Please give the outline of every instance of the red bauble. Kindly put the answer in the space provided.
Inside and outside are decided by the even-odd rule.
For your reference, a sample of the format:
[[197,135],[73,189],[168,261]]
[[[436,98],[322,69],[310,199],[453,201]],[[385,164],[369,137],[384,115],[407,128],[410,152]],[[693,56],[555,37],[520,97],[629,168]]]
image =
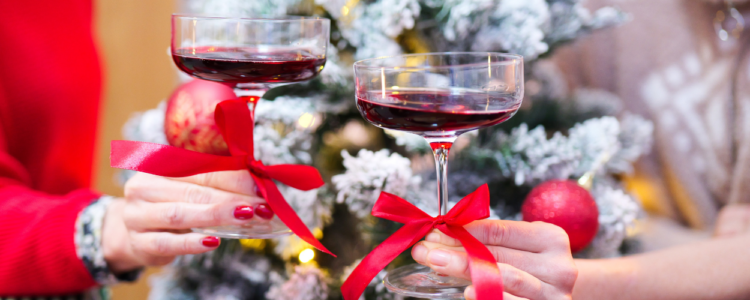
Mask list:
[[551,180],[538,185],[529,193],[522,207],[523,221],[541,221],[557,225],[566,231],[570,239],[571,251],[575,253],[583,249],[592,241],[596,234],[599,226],[598,218],[599,214],[596,203],[590,193],[575,182],[570,180]]
[[223,84],[201,80],[193,80],[178,87],[168,99],[164,126],[167,139],[170,145],[204,153],[223,155],[229,155],[228,147],[221,134],[214,120],[214,113],[216,105],[221,101],[236,98],[235,94],[231,88]]

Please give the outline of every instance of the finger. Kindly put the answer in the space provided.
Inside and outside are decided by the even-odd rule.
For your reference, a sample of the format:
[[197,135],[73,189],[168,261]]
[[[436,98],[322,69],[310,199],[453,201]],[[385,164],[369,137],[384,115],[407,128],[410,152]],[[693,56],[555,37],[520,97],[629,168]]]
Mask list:
[[224,171],[205,173],[186,177],[174,178],[174,180],[186,182],[222,190],[229,192],[255,196],[257,193],[256,186],[254,181],[247,170],[238,170],[234,171]]
[[220,243],[220,239],[214,237],[196,233],[180,234],[175,234],[163,232],[147,232],[143,233],[133,233],[130,238],[134,250],[141,260],[144,265],[162,265],[170,262],[175,256],[202,253],[216,249]]
[[503,295],[503,300],[528,300],[530,299],[515,296],[515,295],[510,294],[506,292],[504,292]]
[[[516,296],[533,299],[538,299],[542,294],[542,289],[544,285],[542,281],[528,273],[510,265],[502,263],[497,263],[502,277],[504,287],[506,291]],[[440,248],[430,250],[424,263],[436,272],[466,279],[470,279],[470,269],[466,253],[444,248]]]
[[[537,253],[548,251],[569,252],[569,240],[567,234],[560,227],[550,224],[542,222],[532,222],[500,220],[479,220],[466,225],[464,228],[485,245],[499,246]],[[435,230],[426,236],[427,241],[435,242],[450,246],[461,246],[459,241],[446,235],[438,230]]]
[[[476,292],[474,287],[472,286],[474,285],[471,285],[467,287],[464,292],[464,297],[468,300],[475,300],[476,298]],[[503,297],[504,299],[506,298],[505,293],[504,293]]]
[[248,203],[239,201],[210,204],[200,204],[173,202],[174,203],[155,203],[143,201],[137,201],[126,206],[123,215],[123,219],[126,225],[130,230],[141,231],[148,231],[178,229],[186,229],[200,227],[208,227],[226,225],[243,225],[249,219],[247,215],[238,213],[246,209],[251,208]]
[[254,204],[265,203],[265,200],[259,197],[236,193],[226,191],[191,183],[174,180],[159,176],[150,175],[134,180],[128,181],[125,188],[126,199],[139,199],[151,202],[185,202],[199,204],[205,204],[238,201]]
[[415,260],[419,263],[429,267],[436,271],[436,272],[466,279],[470,279],[470,272],[468,262],[466,258],[466,253],[447,248],[436,248],[430,249],[425,242],[421,242],[413,247],[412,254]]
[[[497,262],[510,265],[529,273],[533,276],[545,282],[555,281],[561,272],[554,266],[560,265],[559,258],[555,261],[556,255],[547,255],[528,252],[507,248],[495,246],[488,246],[487,248],[492,254]],[[413,258],[418,262],[426,262],[428,253],[433,250],[438,249],[442,249],[463,253],[467,251],[462,247],[448,247],[442,244],[424,241],[419,243],[413,248],[412,253]]]
[[[464,297],[468,300],[476,300],[476,291],[473,285],[471,285],[466,288],[464,292]],[[529,300],[525,298],[521,298],[514,295],[512,295],[504,291],[503,296],[503,300]]]

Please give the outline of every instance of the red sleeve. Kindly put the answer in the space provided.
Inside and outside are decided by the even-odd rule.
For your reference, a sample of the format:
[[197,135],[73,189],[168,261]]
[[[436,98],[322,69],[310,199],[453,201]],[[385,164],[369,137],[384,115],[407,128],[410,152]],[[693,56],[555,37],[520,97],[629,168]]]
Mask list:
[[[31,177],[23,165],[7,153],[8,146],[3,123],[4,115],[8,111],[0,108],[0,296],[24,296],[61,295],[80,292],[97,285],[76,253],[74,238],[76,219],[80,211],[99,196],[87,189],[79,189],[64,195],[55,195],[39,192],[29,188]],[[4,101],[0,85],[0,106]]]
[[77,257],[74,239],[76,218],[83,208],[99,196],[89,190],[90,186],[101,90],[101,70],[92,31],[92,0],[42,1],[0,1],[0,79],[0,298],[7,296],[31,296],[60,295],[82,292],[96,284],[81,260]]
[[74,241],[75,222],[79,212],[99,196],[87,190],[78,190],[63,196],[54,196],[34,191],[22,186],[10,185],[0,189],[0,219],[3,223],[0,227],[0,295],[34,295],[59,295],[80,292],[97,285],[76,253]]

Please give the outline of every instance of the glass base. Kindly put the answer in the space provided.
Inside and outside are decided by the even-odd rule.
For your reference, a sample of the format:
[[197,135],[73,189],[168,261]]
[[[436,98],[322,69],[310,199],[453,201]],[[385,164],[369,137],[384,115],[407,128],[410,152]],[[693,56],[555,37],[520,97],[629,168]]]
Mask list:
[[412,264],[389,271],[384,280],[384,283],[388,290],[401,295],[420,298],[437,299],[463,299],[463,293],[466,287],[472,283],[468,280],[437,274],[428,267],[418,264]]
[[193,232],[224,238],[241,239],[269,239],[288,235],[292,234],[291,230],[280,220],[276,217],[270,220],[259,220],[257,217],[247,223],[242,225],[221,226],[202,228],[192,228]]

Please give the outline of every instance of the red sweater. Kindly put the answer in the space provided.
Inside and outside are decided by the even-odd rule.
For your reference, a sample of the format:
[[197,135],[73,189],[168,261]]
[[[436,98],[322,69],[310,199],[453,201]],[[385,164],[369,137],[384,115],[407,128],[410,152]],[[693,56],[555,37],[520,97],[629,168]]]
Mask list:
[[48,295],[80,292],[96,284],[76,254],[74,242],[75,220],[80,211],[99,196],[89,190],[91,178],[101,87],[101,72],[92,31],[92,0],[78,0],[4,1],[0,2],[0,296],[13,295]]

